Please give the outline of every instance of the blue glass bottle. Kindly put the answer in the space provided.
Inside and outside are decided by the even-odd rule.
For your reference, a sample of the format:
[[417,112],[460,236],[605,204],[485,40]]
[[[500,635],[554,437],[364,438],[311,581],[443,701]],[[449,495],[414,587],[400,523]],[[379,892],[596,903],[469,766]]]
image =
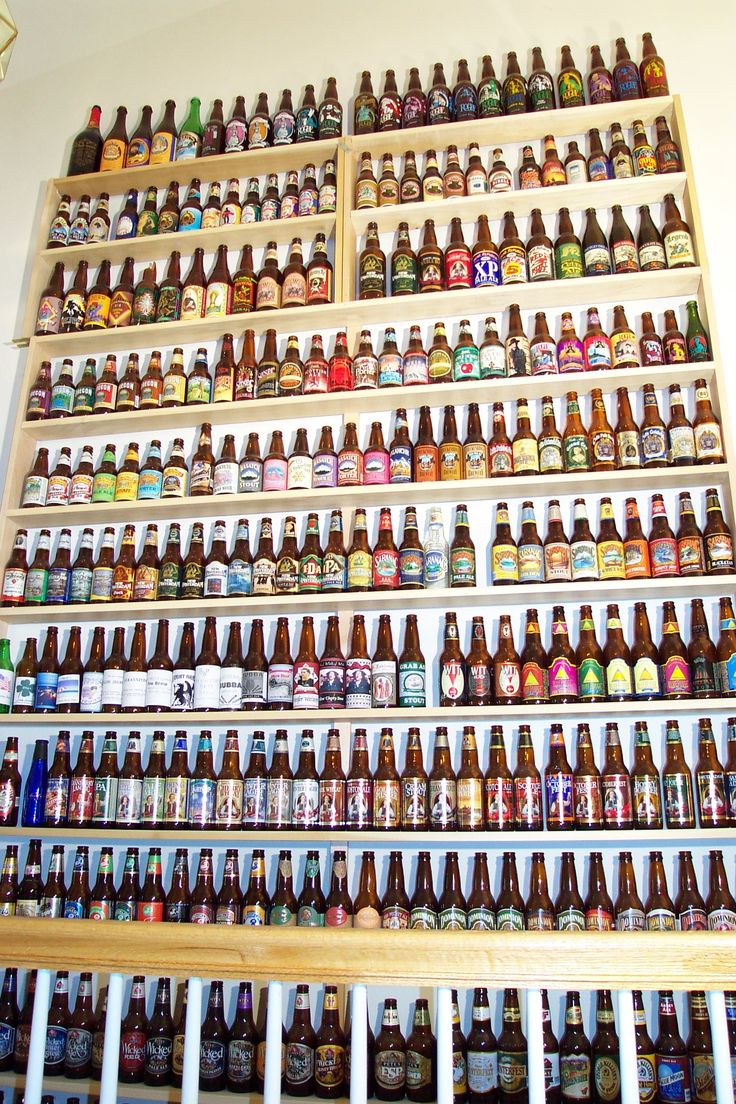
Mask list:
[[22,820],[22,827],[39,827],[43,825],[46,793],[48,777],[48,739],[36,739],[32,763],[28,776],[23,797]]

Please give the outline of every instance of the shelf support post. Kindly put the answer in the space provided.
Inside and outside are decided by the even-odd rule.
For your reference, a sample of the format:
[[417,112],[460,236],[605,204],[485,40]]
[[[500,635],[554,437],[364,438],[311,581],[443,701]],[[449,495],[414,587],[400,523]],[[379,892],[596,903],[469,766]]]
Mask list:
[[268,982],[266,1037],[266,1051],[264,1093],[264,1104],[281,1104],[281,1059],[283,1014],[282,1010],[283,1000],[283,982],[273,980]]
[[728,1033],[727,1018],[724,994],[720,991],[711,991],[706,993],[712,1035],[715,1076],[716,1099],[719,1104],[734,1104],[734,1091]]
[[368,1057],[367,1038],[367,986],[361,982],[351,986],[351,1059],[350,1104],[366,1104],[367,1098],[368,1073],[367,1062]]
[[453,1063],[452,1040],[452,993],[450,987],[442,986],[436,989],[437,1041],[437,1104],[452,1104],[453,1098]]
[[528,1046],[528,1077],[529,1099],[530,1104],[544,1104],[545,1098],[544,1038],[543,1033],[543,1010],[541,989],[529,989],[525,994],[526,1014],[526,1031]]
[[51,981],[51,971],[46,969],[37,970],[35,993],[24,1095],[26,1104],[40,1104],[42,1090],[45,1050]]
[[639,1092],[635,1028],[632,992],[628,990],[620,990],[617,995],[619,1039],[620,1043],[620,1063],[622,1104],[639,1104]]
[[188,979],[187,992],[187,1008],[186,1015],[181,1098],[182,1104],[197,1104],[199,1095],[199,1077],[202,997],[203,981],[197,976]]
[[124,978],[121,973],[111,973],[108,978],[103,1057],[103,1064],[101,1078],[100,1104],[116,1104],[118,1087],[118,1074]]

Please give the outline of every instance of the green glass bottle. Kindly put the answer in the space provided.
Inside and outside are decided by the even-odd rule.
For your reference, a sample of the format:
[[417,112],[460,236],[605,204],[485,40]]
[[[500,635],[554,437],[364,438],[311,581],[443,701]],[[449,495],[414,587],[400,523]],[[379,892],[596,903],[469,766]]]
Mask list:
[[0,641],[0,714],[10,713],[13,694],[14,674],[14,667],[11,660],[9,639],[3,637]]
[[686,336],[689,362],[699,362],[710,361],[712,357],[709,336],[699,317],[697,300],[689,300],[687,304],[688,322]]
[[175,160],[179,161],[197,158],[201,155],[203,128],[200,117],[200,110],[201,102],[199,98],[192,96],[188,114],[180,130],[177,142]]

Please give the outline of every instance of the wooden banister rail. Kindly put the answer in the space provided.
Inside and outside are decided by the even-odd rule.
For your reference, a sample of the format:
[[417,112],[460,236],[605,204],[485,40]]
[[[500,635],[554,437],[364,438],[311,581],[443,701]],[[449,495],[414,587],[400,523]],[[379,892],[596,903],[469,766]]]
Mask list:
[[8,918],[0,922],[0,965],[56,970],[158,974],[186,977],[196,974],[215,978],[394,985],[473,986],[567,989],[693,989],[720,990],[736,988],[736,932],[613,933],[388,931],[212,926],[155,924]]

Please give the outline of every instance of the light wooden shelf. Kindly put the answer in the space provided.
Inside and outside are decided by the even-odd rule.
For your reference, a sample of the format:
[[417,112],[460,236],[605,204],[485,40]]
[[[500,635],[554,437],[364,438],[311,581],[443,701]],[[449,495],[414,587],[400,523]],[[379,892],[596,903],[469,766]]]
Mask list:
[[276,419],[342,414],[345,419],[364,413],[398,408],[415,409],[423,405],[438,407],[446,404],[487,403],[512,400],[520,396],[540,400],[543,396],[562,397],[572,388],[583,396],[593,387],[599,387],[608,394],[623,384],[632,392],[650,382],[657,388],[665,389],[674,381],[687,388],[698,378],[712,379],[715,366],[711,361],[692,364],[616,369],[605,372],[591,372],[517,377],[345,392],[206,404],[89,416],[23,421],[21,431],[36,441],[60,440],[65,441],[78,437],[88,440],[95,436],[158,431],[198,426],[205,420],[214,425],[250,425]]
[[437,588],[417,591],[327,592],[316,594],[234,597],[220,599],[143,602],[117,602],[0,608],[0,623],[21,625],[123,621],[155,621],[163,617],[173,620],[197,618],[207,614],[229,619],[234,616],[320,613],[378,611],[390,612],[410,605],[414,609],[476,608],[483,611],[520,606],[547,606],[552,604],[590,602],[680,599],[698,596],[711,597],[734,592],[736,575],[567,583],[519,584],[508,586],[479,586],[472,588]]
[[555,494],[605,493],[627,490],[631,492],[656,485],[657,489],[680,489],[691,486],[723,485],[728,477],[728,464],[659,468],[655,475],[647,469],[606,472],[569,473],[558,476],[512,476],[493,479],[370,485],[357,487],[329,488],[136,501],[11,509],[6,514],[8,520],[17,526],[28,528],[133,522],[140,519],[186,519],[223,518],[246,515],[381,505],[392,506],[423,503],[485,501],[492,502],[523,499],[547,489]]
[[329,139],[195,159],[152,166],[135,166],[112,172],[100,172],[52,179],[51,184],[58,194],[69,194],[74,201],[86,193],[94,197],[105,191],[112,196],[125,194],[131,187],[141,190],[154,186],[164,190],[172,180],[177,180],[185,188],[195,176],[204,184],[214,181],[225,181],[232,177],[239,178],[242,186],[249,176],[264,176],[270,173],[298,169],[309,163],[315,163],[318,173],[324,160],[337,156],[338,139]]
[[732,988],[736,932],[528,932],[381,930],[212,925],[111,923],[105,926],[105,939],[100,939],[98,920],[32,919],[10,917],[2,920],[3,959],[24,968],[82,970],[190,977],[195,963],[205,964],[206,977],[226,979],[279,980],[289,982],[349,984],[356,981],[395,988],[403,985],[474,987],[480,977],[489,988],[506,987],[568,989],[658,989],[665,977],[673,990],[692,989],[694,977],[700,990]]
[[[441,153],[451,143],[462,149],[473,141],[482,146],[501,146],[505,143],[523,143],[543,139],[546,134],[553,134],[557,139],[577,135],[584,136],[592,126],[606,131],[616,121],[629,131],[634,119],[641,119],[645,126],[653,126],[657,116],[664,115],[668,120],[672,118],[674,103],[672,96],[599,105],[587,105],[577,108],[525,113],[488,119],[452,123],[365,135],[349,135],[344,141],[345,148],[358,158],[365,151],[378,158],[383,152],[400,153],[409,148],[420,154],[431,148]],[[564,157],[565,152],[558,143],[558,152]]]
[[[556,214],[563,205],[576,212],[591,207],[608,209],[615,204],[630,206],[660,202],[671,191],[680,202],[684,193],[687,177],[685,172],[524,190],[517,189],[497,194],[485,194],[364,209],[351,211],[352,226],[358,235],[364,235],[369,222],[377,222],[379,233],[397,230],[400,222],[408,222],[410,229],[423,226],[425,219],[432,218],[438,226],[448,224],[451,218],[458,217],[465,223],[474,223],[480,214],[486,214],[491,222],[500,220],[508,210],[518,217],[528,215],[532,208],[538,207],[544,216]],[[553,241],[557,233],[551,223],[548,229]]]
[[38,337],[35,347],[38,356],[44,358],[157,348],[218,339],[228,328],[239,334],[247,328],[253,328],[258,335],[271,327],[284,334],[317,333],[349,325],[358,328],[378,324],[393,324],[445,317],[456,318],[502,311],[517,302],[523,310],[574,306],[583,303],[613,303],[697,295],[703,273],[696,267],[650,272],[486,287],[429,294],[407,295],[360,301],[354,300],[315,306],[255,312],[218,319],[201,319],[189,322],[182,321]]
[[83,829],[47,827],[33,828],[0,828],[0,838],[42,838],[46,840],[73,840],[79,843],[99,841],[104,844],[114,840],[126,841],[133,847],[137,842],[147,846],[150,841],[187,845],[221,844],[228,847],[239,841],[275,847],[299,842],[329,846],[344,844],[360,847],[366,844],[381,844],[388,848],[413,844],[424,847],[431,844],[444,848],[473,843],[488,849],[495,843],[498,850],[522,847],[542,848],[554,845],[562,850],[591,845],[628,849],[636,847],[650,848],[656,845],[677,846],[720,842],[730,844],[736,842],[736,828],[709,829],[607,830],[470,832],[347,830],[244,830],[208,831],[151,829],[144,826],[138,829],[95,828]]
[[470,706],[406,708],[329,709],[275,711],[231,711],[219,710],[208,712],[128,713],[0,714],[0,727],[10,728],[27,725],[68,729],[75,728],[132,728],[151,727],[161,729],[191,728],[220,729],[235,727],[251,729],[266,726],[273,729],[294,724],[331,727],[343,721],[358,725],[397,726],[409,723],[415,725],[435,721],[446,725],[475,723],[481,734],[490,723],[503,719],[525,721],[531,718],[573,720],[646,713],[667,716],[684,713],[691,714],[736,713],[736,698],[725,698],[591,703]]
[[[127,256],[133,256],[136,262],[168,259],[174,249],[182,253],[182,277],[184,277],[195,248],[203,248],[206,254],[214,253],[220,244],[226,244],[229,250],[237,250],[247,243],[260,247],[273,240],[280,244],[289,243],[295,237],[300,237],[307,248],[307,259],[309,259],[309,246],[317,233],[322,232],[328,237],[334,232],[336,221],[334,212],[316,215],[222,226],[210,229],[151,235],[96,243],[70,246],[62,249],[44,249],[39,256],[39,263],[49,272],[58,260],[64,260],[68,274],[81,259],[87,260],[92,270],[107,258],[115,265],[121,264]],[[237,269],[230,258],[232,273]],[[161,267],[159,278],[163,277],[164,271]]]

